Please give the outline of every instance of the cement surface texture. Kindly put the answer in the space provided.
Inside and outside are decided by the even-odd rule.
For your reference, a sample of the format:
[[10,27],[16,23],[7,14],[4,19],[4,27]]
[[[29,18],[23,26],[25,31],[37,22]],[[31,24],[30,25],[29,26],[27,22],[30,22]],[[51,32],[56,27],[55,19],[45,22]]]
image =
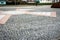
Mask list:
[[10,17],[12,15],[0,15],[0,24],[5,24]]
[[[37,15],[43,16],[47,16],[56,17],[56,12],[47,12],[35,11],[36,10],[36,6],[35,8],[30,7],[32,8],[28,7],[30,8],[27,8],[23,7],[25,8],[21,7],[23,8],[18,8],[12,11],[13,10],[7,11],[1,11],[1,14],[8,14],[15,15],[26,14],[36,15],[39,16]],[[2,9],[3,9],[3,8],[2,7]],[[8,9],[7,8],[7,10],[8,10]],[[37,8],[37,10],[38,10],[38,9]],[[53,16],[53,14],[54,14],[54,15]]]
[[0,15],[0,21],[4,16],[6,15]]

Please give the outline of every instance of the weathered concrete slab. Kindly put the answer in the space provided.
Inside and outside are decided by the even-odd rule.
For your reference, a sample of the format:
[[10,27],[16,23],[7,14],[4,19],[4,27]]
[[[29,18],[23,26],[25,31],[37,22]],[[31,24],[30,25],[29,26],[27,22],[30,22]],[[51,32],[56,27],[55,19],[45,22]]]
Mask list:
[[39,16],[45,16],[56,17],[56,12],[28,12],[25,14],[29,14]]
[[5,24],[10,17],[12,15],[0,15],[0,24]]
[[5,14],[16,15],[25,14],[29,14],[39,16],[45,16],[56,17],[56,12],[31,12],[24,10],[20,10],[16,11],[5,11],[1,12],[1,14]]

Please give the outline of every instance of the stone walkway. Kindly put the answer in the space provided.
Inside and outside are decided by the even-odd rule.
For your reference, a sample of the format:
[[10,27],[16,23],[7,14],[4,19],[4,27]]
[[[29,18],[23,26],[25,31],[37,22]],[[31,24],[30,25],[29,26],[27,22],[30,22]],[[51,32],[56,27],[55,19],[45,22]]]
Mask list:
[[53,17],[41,16],[30,15],[26,14],[28,15],[25,14],[12,16],[10,18],[7,22],[8,23],[3,24],[5,25],[0,25],[0,40],[58,40],[60,37],[60,18],[59,20],[60,16],[60,9],[49,8],[48,6],[48,8],[46,7],[47,8],[41,7],[43,8],[38,7],[40,8],[35,8],[39,10],[35,10],[33,11],[38,11],[36,12],[40,11],[44,12],[42,11],[47,12],[48,12],[52,11],[50,12],[55,11],[57,12],[57,17]]

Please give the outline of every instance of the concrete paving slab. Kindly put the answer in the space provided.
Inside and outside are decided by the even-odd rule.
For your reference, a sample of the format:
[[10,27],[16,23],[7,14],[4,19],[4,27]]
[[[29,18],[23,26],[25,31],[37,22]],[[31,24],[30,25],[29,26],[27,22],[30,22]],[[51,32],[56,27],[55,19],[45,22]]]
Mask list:
[[40,16],[45,16],[56,17],[56,12],[28,12],[27,14],[35,15]]
[[25,14],[29,14],[39,16],[40,15],[41,16],[45,16],[56,17],[56,12],[30,12],[26,10],[19,10],[21,11],[17,10],[19,11],[4,11],[0,14],[5,14],[16,15]]
[[4,16],[6,15],[0,15],[0,21]]
[[5,24],[10,17],[12,15],[0,15],[0,24]]

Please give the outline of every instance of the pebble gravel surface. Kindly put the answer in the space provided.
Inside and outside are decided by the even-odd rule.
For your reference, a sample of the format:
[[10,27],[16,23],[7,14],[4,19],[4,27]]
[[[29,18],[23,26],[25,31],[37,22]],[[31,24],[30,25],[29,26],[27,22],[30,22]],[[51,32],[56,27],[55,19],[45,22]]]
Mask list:
[[53,17],[41,16],[29,15],[23,14],[25,15],[19,15],[11,16],[9,20],[4,24],[1,25],[0,23],[0,40],[58,40],[60,37],[60,18],[59,9],[56,9],[57,15],[57,17]]

